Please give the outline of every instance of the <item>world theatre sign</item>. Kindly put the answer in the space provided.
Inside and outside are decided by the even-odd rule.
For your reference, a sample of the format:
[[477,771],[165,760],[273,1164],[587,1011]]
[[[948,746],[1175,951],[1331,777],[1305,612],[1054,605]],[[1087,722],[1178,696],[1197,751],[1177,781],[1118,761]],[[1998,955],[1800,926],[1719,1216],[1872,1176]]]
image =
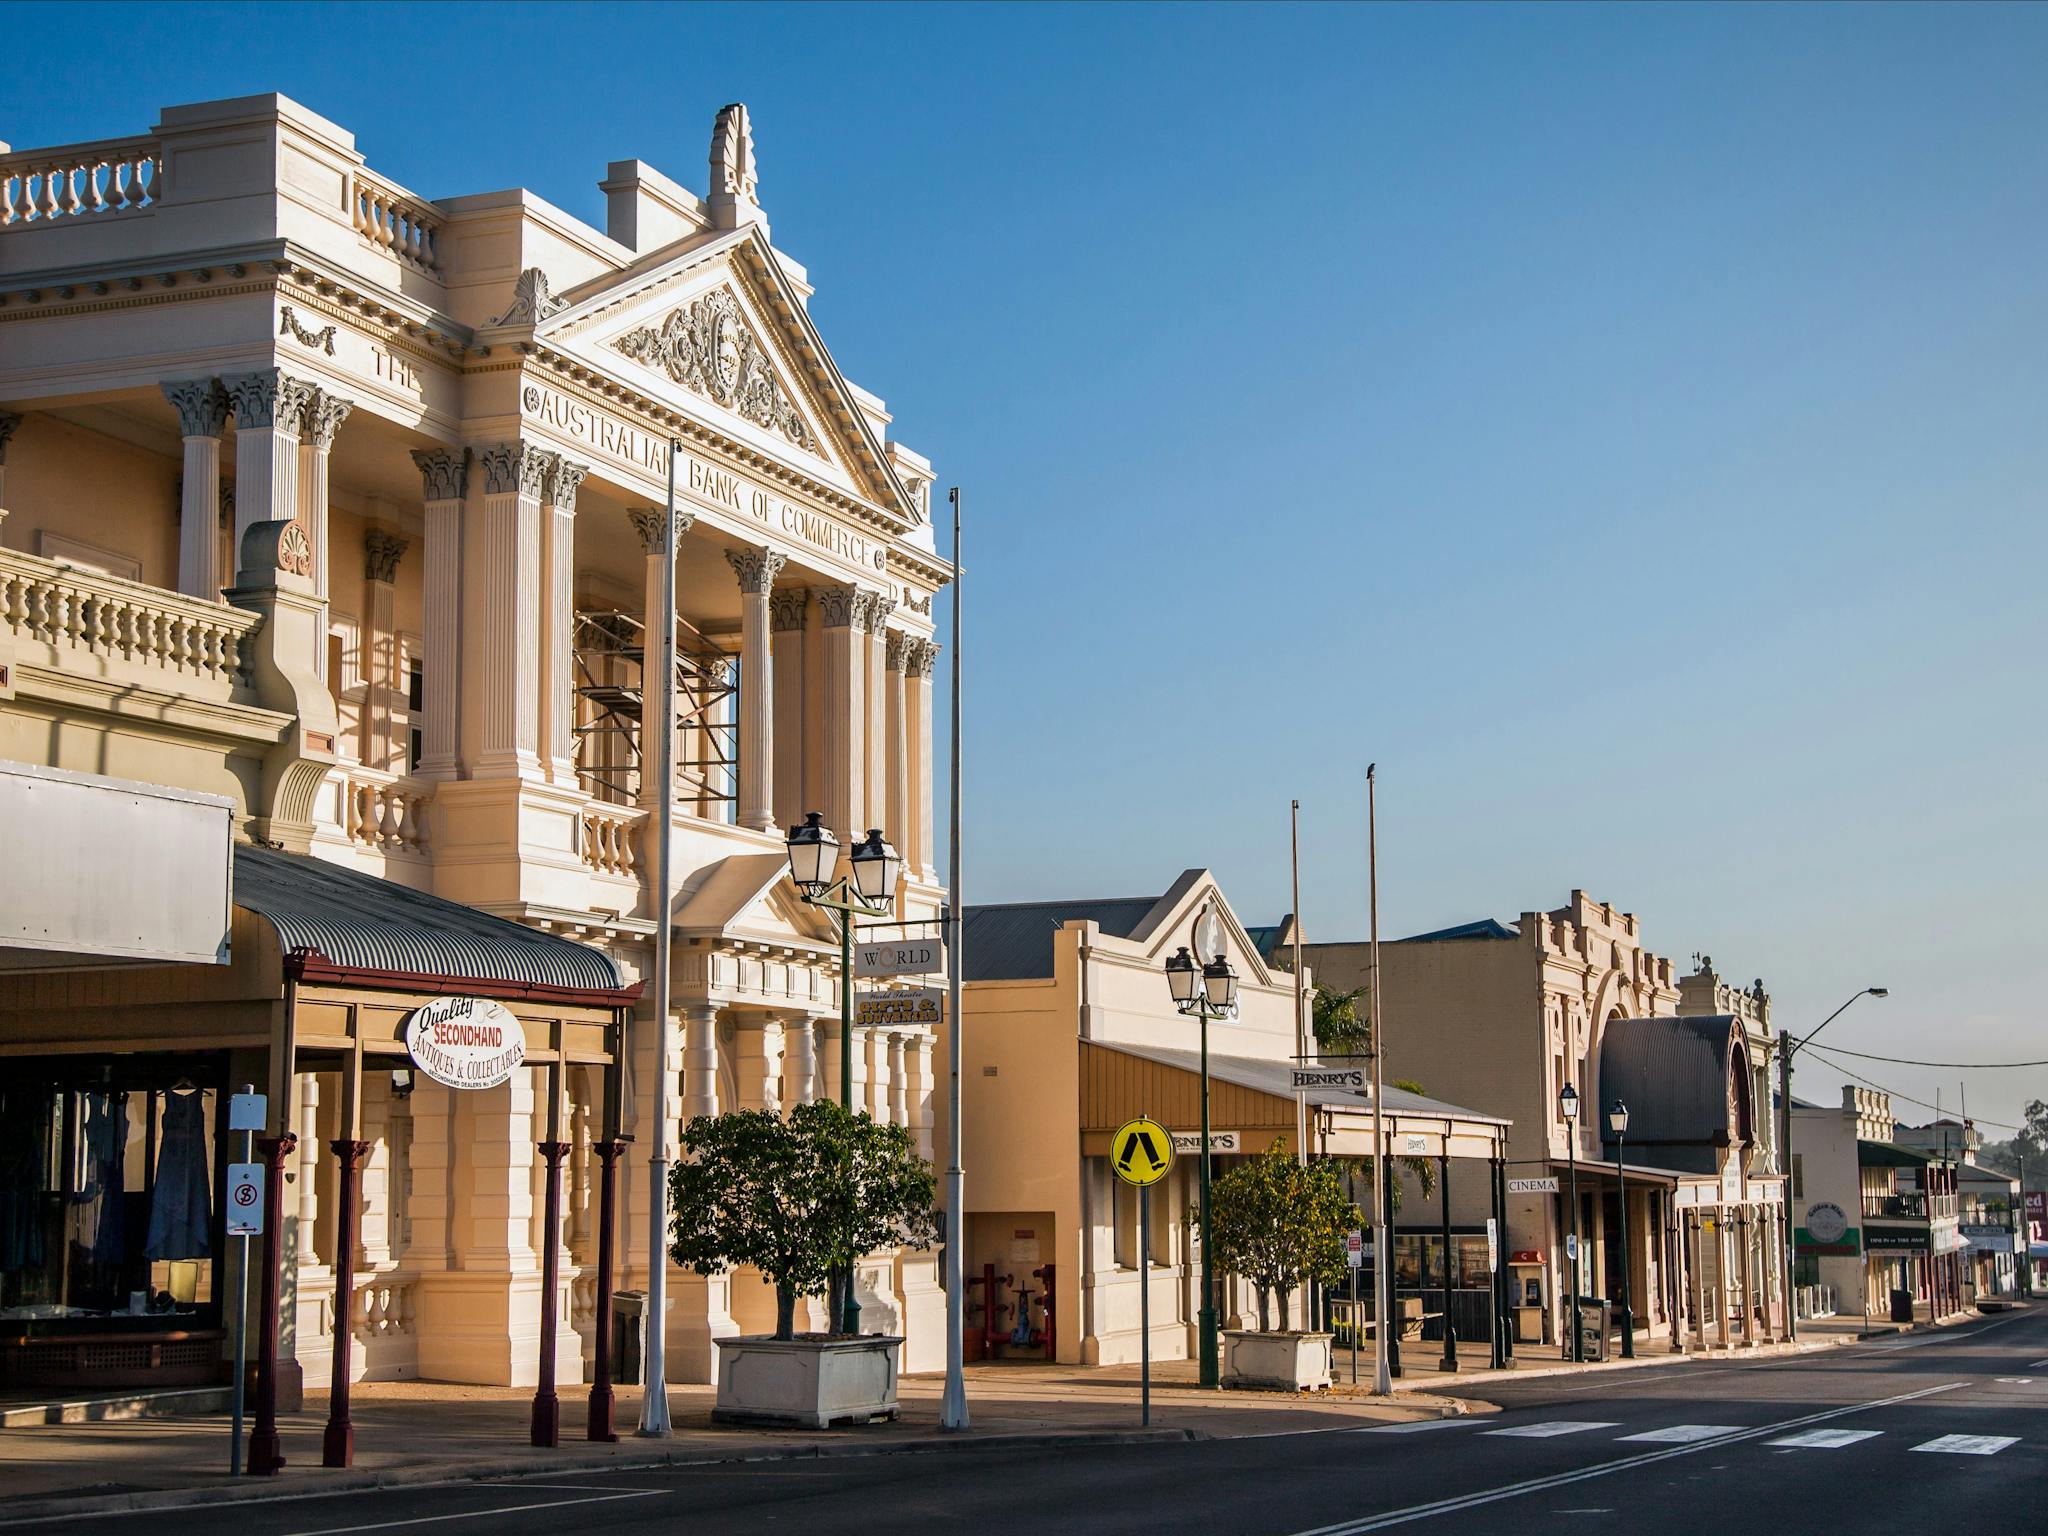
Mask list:
[[[844,526],[837,519],[798,504],[753,481],[684,449],[677,465],[677,489],[694,501],[748,518],[766,530],[811,545],[843,563],[881,573],[886,569],[886,545]],[[665,479],[668,470],[669,442],[559,391],[529,383],[521,391],[523,415],[585,445],[611,461],[648,476]]]

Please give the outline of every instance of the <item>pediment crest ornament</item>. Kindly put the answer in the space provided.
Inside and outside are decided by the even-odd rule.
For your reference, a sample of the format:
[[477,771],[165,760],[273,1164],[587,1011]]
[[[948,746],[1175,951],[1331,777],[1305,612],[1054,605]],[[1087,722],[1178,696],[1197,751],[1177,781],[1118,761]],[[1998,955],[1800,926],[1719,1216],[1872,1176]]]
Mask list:
[[644,326],[628,332],[613,344],[622,354],[666,374],[670,379],[808,451],[817,452],[815,438],[771,364],[767,350],[749,325],[735,295],[721,288],[671,312],[658,327]]

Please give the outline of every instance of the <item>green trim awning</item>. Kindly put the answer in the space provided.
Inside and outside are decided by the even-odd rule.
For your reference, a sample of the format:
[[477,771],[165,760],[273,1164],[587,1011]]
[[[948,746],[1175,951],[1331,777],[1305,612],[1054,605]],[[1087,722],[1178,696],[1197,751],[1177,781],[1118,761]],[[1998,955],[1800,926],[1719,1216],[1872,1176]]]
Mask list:
[[1930,1165],[1938,1161],[1934,1156],[1892,1143],[1884,1143],[1859,1139],[1857,1143],[1858,1161],[1860,1167],[1873,1167],[1916,1168]]

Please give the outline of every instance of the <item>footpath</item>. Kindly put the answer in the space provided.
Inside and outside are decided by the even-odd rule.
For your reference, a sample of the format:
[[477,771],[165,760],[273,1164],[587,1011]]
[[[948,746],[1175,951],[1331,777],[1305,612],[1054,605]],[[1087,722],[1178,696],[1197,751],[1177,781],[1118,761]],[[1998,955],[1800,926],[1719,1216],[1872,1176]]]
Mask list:
[[1489,1371],[1484,1348],[1461,1349],[1459,1373],[1442,1372],[1440,1344],[1403,1345],[1404,1375],[1388,1400],[1370,1394],[1371,1356],[1361,1357],[1361,1386],[1351,1385],[1349,1352],[1339,1350],[1335,1388],[1312,1395],[1200,1390],[1190,1361],[1155,1365],[1150,1427],[1140,1425],[1137,1369],[980,1363],[967,1368],[971,1429],[954,1435],[939,1430],[940,1378],[904,1378],[897,1421],[823,1431],[777,1431],[713,1425],[709,1386],[671,1387],[672,1436],[662,1440],[638,1438],[639,1389],[618,1390],[616,1444],[584,1440],[586,1391],[569,1387],[561,1396],[562,1445],[550,1451],[528,1445],[531,1391],[409,1382],[357,1384],[352,1394],[356,1465],[334,1470],[320,1466],[327,1397],[309,1393],[304,1410],[279,1418],[287,1466],[278,1476],[231,1478],[229,1420],[223,1412],[0,1428],[0,1525],[134,1510],[301,1496],[373,1487],[535,1476],[572,1470],[798,1457],[961,1452],[982,1449],[1244,1438],[1345,1429],[1494,1410],[1479,1398],[1488,1384],[1562,1372],[1585,1373],[1800,1353],[1852,1343],[1873,1330],[1859,1319],[1803,1323],[1798,1343],[1681,1356],[1645,1347],[1636,1359],[1574,1366],[1557,1360],[1555,1350],[1525,1346],[1508,1371]]

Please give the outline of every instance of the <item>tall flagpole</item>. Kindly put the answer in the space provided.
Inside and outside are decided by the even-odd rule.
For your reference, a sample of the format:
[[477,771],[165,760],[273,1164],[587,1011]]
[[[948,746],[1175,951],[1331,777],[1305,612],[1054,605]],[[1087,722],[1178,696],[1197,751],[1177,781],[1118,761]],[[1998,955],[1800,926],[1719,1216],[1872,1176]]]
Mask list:
[[1384,1050],[1380,1002],[1376,854],[1376,764],[1368,764],[1368,806],[1370,939],[1369,993],[1374,1157],[1373,1219],[1374,1241],[1375,1391],[1383,1396],[1391,1392],[1391,1378],[1386,1344],[1390,1310],[1389,1287],[1392,1265],[1386,1221],[1388,1169],[1382,1111],[1382,1066]]
[[952,573],[953,629],[952,637],[948,919],[948,998],[946,1021],[950,1034],[948,1053],[948,1163],[945,1188],[947,1223],[944,1279],[947,1314],[947,1362],[941,1421],[941,1430],[958,1431],[969,1427],[969,1412],[964,1386],[964,1177],[962,1163],[962,985],[963,971],[961,781],[961,722],[962,622],[960,489],[956,486],[948,492],[953,514]]
[[643,1436],[667,1436],[671,1431],[665,1360],[668,1185],[669,1152],[665,1136],[669,1093],[672,901],[671,856],[674,768],[677,513],[675,468],[683,445],[671,438],[662,547],[660,634],[658,644],[643,644],[643,689],[649,660],[658,667],[656,690],[659,741],[642,744],[642,765],[658,773],[653,871],[655,916],[654,955],[655,1048],[653,1070],[646,1339],[643,1401],[638,1433]]
[[[1299,871],[1298,798],[1290,801],[1290,832],[1292,871],[1293,934],[1292,938],[1297,1064],[1305,1068],[1309,1054],[1302,953]],[[1302,1168],[1308,1165],[1307,1124],[1304,1089],[1297,1087],[1295,1092],[1297,1112],[1297,1161]]]

